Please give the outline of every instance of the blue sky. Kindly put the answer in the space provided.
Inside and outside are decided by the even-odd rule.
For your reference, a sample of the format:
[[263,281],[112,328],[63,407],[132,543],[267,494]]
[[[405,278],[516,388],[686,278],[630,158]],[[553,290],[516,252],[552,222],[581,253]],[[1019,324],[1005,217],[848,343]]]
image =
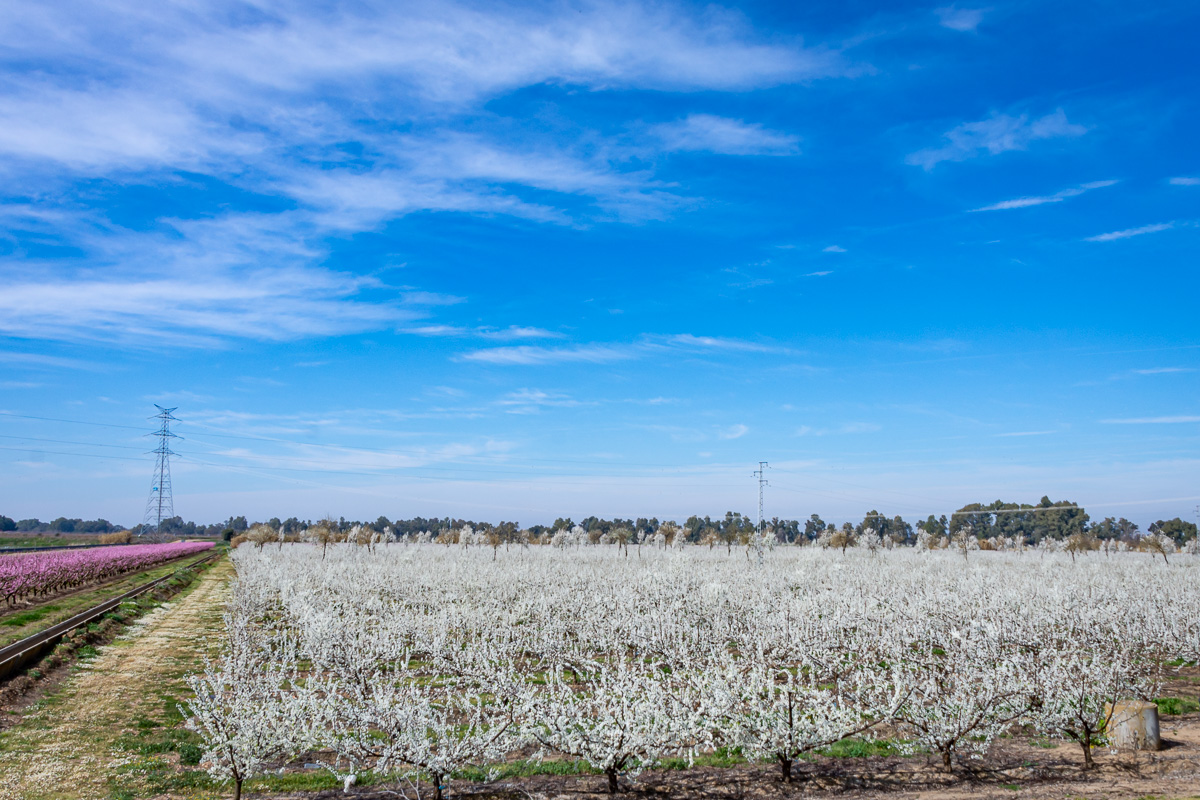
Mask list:
[[1196,319],[1200,197],[1196,44],[1200,9],[1194,3],[750,4],[320,3],[11,3],[0,20],[0,512],[13,517],[100,516],[137,523],[151,482],[148,431],[154,403],[180,407],[174,503],[184,518],[446,515],[543,524],[560,515],[687,517],[755,507],[754,462],[771,462],[767,515],[857,519],[870,508],[915,519],[976,501],[1074,499],[1099,516],[1192,518],[1200,496],[1200,340]]

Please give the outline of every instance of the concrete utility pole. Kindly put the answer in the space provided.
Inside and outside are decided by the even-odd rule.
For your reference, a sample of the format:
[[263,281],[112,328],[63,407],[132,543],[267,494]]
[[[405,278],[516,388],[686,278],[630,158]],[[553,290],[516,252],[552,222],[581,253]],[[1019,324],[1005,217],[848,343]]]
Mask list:
[[179,421],[171,415],[176,408],[167,409],[155,404],[160,413],[151,418],[160,420],[159,429],[151,435],[159,438],[158,446],[152,451],[156,456],[153,483],[148,499],[140,536],[150,540],[161,540],[161,522],[174,516],[172,488],[169,459],[174,454],[169,445],[169,440],[173,438],[181,438],[171,432],[169,427],[170,421]]

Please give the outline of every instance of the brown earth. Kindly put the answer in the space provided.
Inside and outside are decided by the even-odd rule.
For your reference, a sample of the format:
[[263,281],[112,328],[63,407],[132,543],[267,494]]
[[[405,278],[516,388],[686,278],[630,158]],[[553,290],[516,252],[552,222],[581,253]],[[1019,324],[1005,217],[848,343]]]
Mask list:
[[[1084,773],[1082,753],[1075,744],[1062,743],[1039,746],[1036,739],[1003,739],[986,758],[962,763],[950,775],[926,757],[821,758],[795,766],[796,781],[785,785],[772,765],[746,765],[726,768],[696,767],[686,770],[651,770],[630,781],[622,780],[621,796],[649,798],[701,798],[715,800],[773,800],[777,798],[829,798],[833,800],[854,800],[884,796],[915,800],[986,800],[990,798],[1029,798],[1033,800],[1148,800],[1152,798],[1200,798],[1200,714],[1162,718],[1163,749],[1157,752],[1096,752],[1097,769]],[[447,796],[494,800],[598,800],[608,797],[604,776],[533,776],[489,784],[453,783]],[[255,793],[249,796],[263,800],[332,800],[351,796],[360,800],[433,797],[430,786],[390,785],[358,789],[284,793]]]

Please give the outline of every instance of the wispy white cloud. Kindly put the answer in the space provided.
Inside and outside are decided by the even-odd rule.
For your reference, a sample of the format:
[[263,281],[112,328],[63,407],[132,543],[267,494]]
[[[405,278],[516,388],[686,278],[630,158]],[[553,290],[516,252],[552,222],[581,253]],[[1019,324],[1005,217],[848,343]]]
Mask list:
[[[12,282],[23,297],[60,298],[83,313],[58,334],[53,324],[33,325],[29,309],[17,309],[0,330],[34,338],[82,338],[89,329],[112,342],[116,318],[143,297],[163,310],[141,308],[129,317],[129,341],[174,330],[181,340],[213,342],[214,337],[332,335],[411,321],[425,316],[362,299],[356,292],[272,289],[224,314],[215,301],[172,297],[175,288],[197,285],[202,299],[215,284],[262,285],[264,263],[319,277],[328,236],[372,230],[399,216],[425,211],[508,216],[552,224],[659,219],[688,204],[684,189],[659,182],[651,170],[610,147],[582,147],[536,128],[482,109],[489,100],[529,85],[592,90],[740,91],[857,73],[836,47],[810,47],[797,38],[764,37],[739,12],[605,1],[529,6],[459,3],[274,8],[240,13],[221,3],[186,7],[119,0],[104,7],[51,5],[13,7],[0,17],[8,67],[0,97],[0,178],[35,195],[44,184],[97,177],[152,184],[181,182],[180,172],[197,173],[279,201],[284,211],[159,222],[171,235],[125,231],[43,200],[0,213],[51,234],[58,244],[84,252],[97,271],[81,284],[96,291],[92,301],[52,284]],[[733,153],[781,153],[795,150],[795,137],[741,121],[700,114],[679,122],[672,145]],[[547,336],[514,329],[476,334],[500,340]],[[14,309],[19,299],[5,294],[0,310]],[[118,54],[112,42],[137,41]]]
[[400,329],[398,332],[430,337],[453,337],[474,335],[474,331],[470,328],[441,324],[430,324]]
[[539,365],[569,363],[607,363],[631,359],[637,356],[636,350],[627,346],[613,345],[594,345],[586,345],[555,347],[547,347],[527,345],[481,349],[468,352],[458,356],[458,360],[464,361],[497,365]]
[[319,80],[349,82],[360,76],[390,77],[422,98],[441,103],[458,103],[541,82],[575,84],[597,89],[620,87],[727,90],[752,88],[847,73],[850,68],[835,50],[802,47],[798,42],[773,44],[759,42],[741,15],[718,11],[698,17],[671,7],[600,2],[523,8],[446,2],[427,6],[372,7],[360,16],[351,10],[290,12],[258,25],[229,26],[214,18],[210,36],[197,37],[186,55],[192,67],[235,77],[249,76],[267,88],[286,91]]
[[1084,241],[1095,242],[1105,242],[1124,239],[1142,235],[1165,231],[1171,229],[1175,226],[1174,222],[1151,224],[1135,228],[1120,230],[1089,237]]
[[954,30],[964,32],[973,32],[982,21],[984,14],[989,9],[972,9],[958,8],[952,5],[934,10],[938,17],[941,26]]
[[740,438],[750,431],[749,427],[743,424],[736,424],[727,428],[718,431],[717,435],[719,439],[730,440]]
[[805,425],[799,427],[796,431],[796,436],[820,436],[844,434],[858,434],[878,432],[883,428],[878,424],[866,422],[852,422],[829,428],[815,428]]
[[[438,136],[455,114],[473,110],[488,99],[527,85],[578,85],[592,90],[635,89],[738,91],[854,73],[836,49],[805,46],[800,40],[766,42],[740,14],[711,9],[699,15],[677,7],[601,2],[530,8],[448,2],[430,5],[278,9],[250,18],[219,6],[182,9],[167,5],[148,15],[140,7],[10,9],[0,29],[21,69],[9,70],[0,100],[0,154],[7,154],[9,170],[24,162],[51,162],[90,174],[146,168],[185,169],[230,177],[250,171],[256,190],[269,183],[303,197],[333,189],[329,204],[350,202],[337,188],[352,185],[361,205],[403,212],[426,207],[550,217],[554,212],[495,190],[495,184],[516,183],[580,194],[626,182],[611,165],[596,165],[562,151],[548,140],[532,153],[511,153],[483,136]],[[677,142],[721,151],[773,152],[792,146],[793,138],[740,122],[697,114]],[[381,162],[364,171],[362,159],[342,170],[332,142],[365,142],[367,157]],[[380,137],[378,129],[406,126],[419,118],[433,123],[434,134]],[[111,41],[136,39],[140,47],[114,59]],[[93,76],[86,89],[74,77],[82,72]],[[463,186],[471,178],[488,186]]]
[[649,340],[655,343],[694,349],[757,352],[782,352],[784,349],[775,345],[727,337],[700,336],[692,334],[677,334],[664,337],[654,337]]
[[530,414],[537,413],[544,407],[575,407],[582,404],[568,395],[561,393],[551,393],[536,389],[523,388],[508,393],[496,401],[496,405],[504,406],[507,413],[520,414]]
[[1039,196],[1029,196],[1003,201],[970,210],[974,212],[1006,210],[1036,206],[1044,204],[1061,202],[1066,199],[1078,196],[1092,190],[1112,186],[1120,182],[1116,180],[1103,180],[1083,184],[1079,186],[1063,190],[1051,195]]
[[705,114],[693,114],[680,121],[653,126],[650,133],[661,142],[663,149],[670,151],[700,151],[728,155],[793,155],[799,152],[799,136],[770,130],[759,124]]
[[405,305],[426,306],[443,306],[454,305],[466,302],[466,298],[442,293],[412,290],[405,290],[399,297],[399,301]]
[[217,399],[213,396],[197,393],[185,390],[173,390],[150,395],[146,395],[145,399],[151,402],[162,404],[166,404],[186,402],[194,405],[211,403]]
[[807,273],[803,277],[820,277],[829,275],[834,273],[831,271],[818,271]]
[[1100,421],[1104,424],[1174,424],[1195,423],[1200,422],[1200,416],[1188,415],[1178,415],[1174,416],[1145,417],[1137,418],[1113,419],[1106,419]]
[[440,324],[431,324],[402,328],[399,332],[431,337],[473,337],[492,340],[550,339],[563,338],[564,334],[540,328],[527,326],[510,326],[506,328],[499,328],[483,326],[469,327]]
[[106,369],[105,365],[94,362],[43,354],[0,350],[0,363],[14,364],[24,368],[44,369],[49,368],[71,370],[100,371]]
[[906,163],[929,170],[943,161],[963,161],[984,154],[994,155],[1010,151],[1027,149],[1032,142],[1046,139],[1081,136],[1088,131],[1085,126],[1069,122],[1064,111],[1059,109],[1049,114],[1032,120],[1026,115],[1013,116],[1005,114],[996,114],[984,120],[960,124],[944,134],[945,144],[939,147],[928,148],[914,152],[906,157]]
[[831,245],[823,248],[822,252],[829,253],[844,253],[848,251],[846,249],[837,245]]
[[1184,186],[1195,186],[1200,185],[1200,178],[1194,177],[1181,176],[1179,177],[1173,177],[1168,180],[1171,185]]
[[1169,374],[1176,373],[1192,372],[1196,369],[1185,367],[1160,367],[1156,368],[1138,369],[1134,370],[1134,374],[1145,375]]
[[785,354],[791,352],[788,348],[773,344],[726,337],[705,336],[692,334],[672,334],[668,335],[646,335],[633,342],[623,343],[593,343],[553,347],[526,345],[477,349],[458,356],[457,360],[502,365],[535,365],[565,363],[605,363],[636,359],[682,351],[721,353],[749,352]]
[[1040,431],[1023,431],[999,433],[995,435],[998,437],[1019,437],[1038,436],[1055,434],[1058,431],[1050,430],[1044,430]]
[[331,336],[376,329],[419,316],[421,312],[394,304],[366,301],[356,297],[374,282],[359,277],[322,270],[284,268],[232,274],[228,272],[164,278],[82,276],[72,279],[15,282],[0,293],[0,333],[21,338],[117,342],[134,347],[153,348],[165,345],[218,346],[227,339],[282,341],[314,336]]
[[490,442],[479,444],[453,442],[435,446],[408,446],[401,451],[357,448],[348,446],[310,445],[295,443],[284,443],[276,446],[275,452],[264,452],[240,447],[224,448],[206,453],[202,460],[218,459],[227,464],[244,466],[257,469],[279,469],[294,470],[298,464],[314,471],[334,473],[371,474],[416,468],[436,463],[456,462],[481,455],[502,453],[507,445],[501,442]]

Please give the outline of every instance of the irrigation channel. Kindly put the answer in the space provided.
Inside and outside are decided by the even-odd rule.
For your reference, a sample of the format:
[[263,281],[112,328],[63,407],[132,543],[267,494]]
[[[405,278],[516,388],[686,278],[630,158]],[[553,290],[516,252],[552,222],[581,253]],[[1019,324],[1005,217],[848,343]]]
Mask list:
[[[104,601],[83,612],[38,633],[0,649],[0,683],[20,673],[25,667],[40,660],[67,634],[95,620],[118,607],[121,603],[154,589],[172,578],[173,572]],[[213,561],[222,556],[224,552],[215,552],[185,566],[192,567]]]

